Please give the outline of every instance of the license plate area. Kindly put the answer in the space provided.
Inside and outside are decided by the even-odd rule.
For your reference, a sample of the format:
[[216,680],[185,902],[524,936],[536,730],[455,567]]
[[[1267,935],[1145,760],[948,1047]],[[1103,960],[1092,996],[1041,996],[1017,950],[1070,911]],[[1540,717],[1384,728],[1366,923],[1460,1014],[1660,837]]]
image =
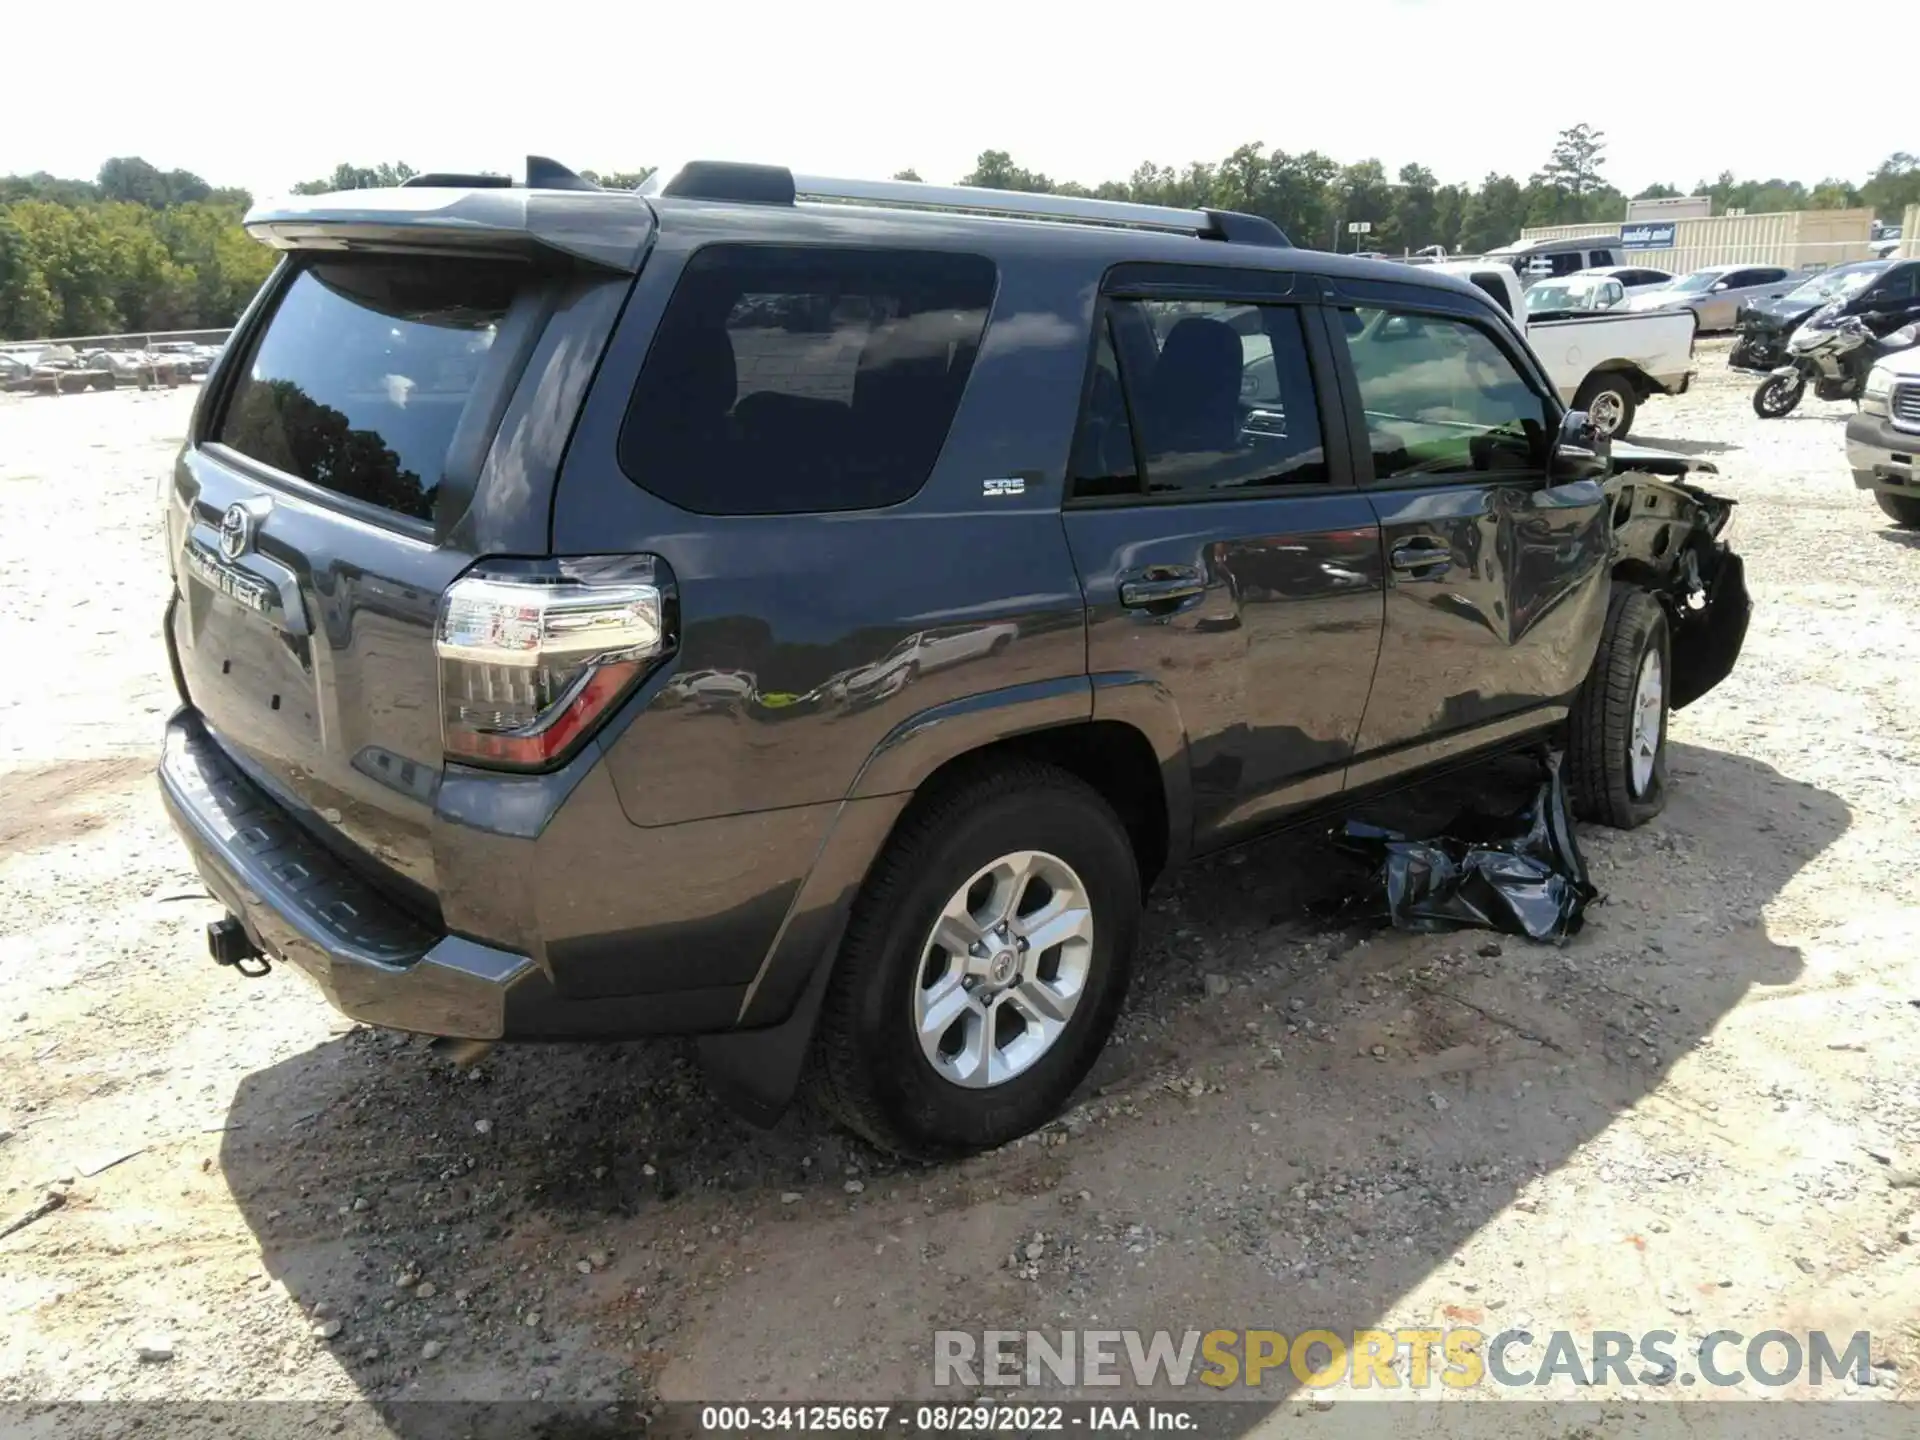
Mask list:
[[277,588],[253,571],[234,566],[209,566],[190,550],[183,566],[182,665],[192,698],[213,724],[248,748],[269,755],[297,754],[318,747],[323,737],[311,635],[286,629],[276,622],[286,609]]

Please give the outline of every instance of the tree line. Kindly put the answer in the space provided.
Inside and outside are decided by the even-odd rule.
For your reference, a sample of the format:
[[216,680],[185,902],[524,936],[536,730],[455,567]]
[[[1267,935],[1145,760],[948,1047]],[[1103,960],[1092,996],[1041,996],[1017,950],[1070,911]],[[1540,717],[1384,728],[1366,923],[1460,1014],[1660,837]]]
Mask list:
[[[224,326],[233,322],[273,266],[273,253],[247,237],[239,223],[252,198],[242,189],[215,187],[189,171],[162,171],[139,157],[115,157],[89,182],[40,174],[0,177],[0,339]],[[1343,164],[1317,151],[1289,152],[1251,142],[1219,160],[1177,167],[1144,162],[1126,178],[1087,185],[1028,170],[1002,150],[983,150],[961,185],[1243,211],[1271,218],[1300,246],[1398,254],[1440,244],[1453,253],[1475,253],[1512,241],[1525,226],[1620,221],[1628,197],[1606,179],[1605,133],[1583,124],[1559,133],[1542,167],[1525,180],[1491,172],[1477,186],[1442,182],[1424,165],[1407,164],[1390,177],[1378,159]],[[1860,184],[1831,177],[1811,186],[1778,178],[1740,182],[1729,172],[1683,191],[1665,183],[1648,186],[1632,198],[1709,194],[1718,214],[1737,206],[1753,212],[1870,206],[1882,220],[1898,221],[1907,206],[1920,202],[1920,155],[1894,153]],[[369,166],[348,164],[289,188],[301,194],[396,185],[419,172],[401,161]],[[583,174],[608,188],[631,188],[652,172],[645,169]],[[917,172],[903,169],[894,178],[919,180]]]

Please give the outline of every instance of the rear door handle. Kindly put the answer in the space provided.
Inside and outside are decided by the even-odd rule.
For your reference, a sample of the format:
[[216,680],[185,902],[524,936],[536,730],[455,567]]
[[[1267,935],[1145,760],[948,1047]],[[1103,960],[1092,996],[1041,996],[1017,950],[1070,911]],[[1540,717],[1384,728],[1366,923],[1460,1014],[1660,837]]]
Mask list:
[[1445,573],[1451,566],[1451,551],[1449,545],[1436,537],[1422,536],[1403,541],[1394,546],[1390,553],[1390,564],[1396,572],[1415,578],[1431,578]]
[[1167,567],[1157,569],[1142,577],[1122,581],[1119,587],[1120,604],[1125,608],[1161,612],[1175,608],[1186,600],[1202,595],[1206,589],[1206,580],[1195,570]]

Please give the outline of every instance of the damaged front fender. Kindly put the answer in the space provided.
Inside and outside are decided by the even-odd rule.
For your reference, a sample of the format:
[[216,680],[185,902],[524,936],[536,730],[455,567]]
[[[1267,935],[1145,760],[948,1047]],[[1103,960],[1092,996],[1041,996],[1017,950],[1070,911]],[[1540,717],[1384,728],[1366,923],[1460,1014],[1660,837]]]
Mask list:
[[1742,561],[1729,542],[1735,502],[1692,483],[1695,476],[1717,474],[1713,465],[1668,452],[1618,444],[1612,448],[1615,471],[1605,484],[1612,507],[1615,579],[1642,586],[1663,598],[1671,630],[1672,671],[1669,704],[1676,711],[1710,691],[1731,673],[1743,646],[1752,610]]

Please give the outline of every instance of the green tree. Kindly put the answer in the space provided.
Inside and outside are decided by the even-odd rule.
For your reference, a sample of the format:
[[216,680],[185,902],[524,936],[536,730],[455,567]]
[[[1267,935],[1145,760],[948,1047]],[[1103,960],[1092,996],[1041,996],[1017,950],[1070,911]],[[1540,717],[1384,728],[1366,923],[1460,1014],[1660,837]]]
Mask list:
[[1464,205],[1458,248],[1466,253],[1481,253],[1516,240],[1527,221],[1528,202],[1525,190],[1511,177],[1490,173]]
[[41,170],[30,175],[16,175],[0,177],[0,204],[9,204],[22,200],[45,200],[68,206],[83,204],[100,198],[98,189],[92,182],[57,178]]
[[1897,152],[1883,162],[1859,192],[1862,203],[1872,207],[1878,219],[1888,223],[1900,223],[1907,208],[1920,203],[1920,157],[1906,152]]
[[1846,209],[1858,207],[1863,203],[1861,190],[1850,183],[1836,177],[1827,177],[1814,187],[1808,199],[1809,207],[1815,209]]
[[1390,217],[1377,247],[1389,252],[1408,252],[1438,243],[1450,243],[1450,238],[1442,239],[1438,214],[1438,180],[1432,171],[1417,163],[1401,166],[1397,176],[1399,187],[1392,193]]
[[916,170],[910,167],[895,172],[891,178],[897,181],[921,182],[922,178]]
[[[1441,187],[1435,194],[1435,239],[1431,242],[1445,246],[1450,253],[1458,249],[1466,206],[1473,193],[1468,187],[1450,184]],[[1414,248],[1421,248],[1419,242],[1415,242]]]
[[52,307],[42,333],[81,334],[116,331],[121,318],[114,300],[114,279],[102,235],[89,210],[42,200],[27,200],[8,206],[8,218],[23,238],[25,250]]
[[139,204],[155,211],[176,204],[205,200],[212,192],[207,182],[194,173],[179,169],[163,172],[141,157],[113,157],[103,162],[95,185],[101,199]]
[[396,187],[419,172],[404,162],[382,163],[372,167],[360,167],[342,161],[329,176],[297,183],[292,188],[293,193],[307,195],[359,189]]
[[980,153],[973,170],[956,182],[963,186],[1038,193],[1064,193],[1046,175],[1015,165],[1008,151],[987,150]]
[[58,317],[57,304],[38,265],[38,257],[26,236],[4,210],[0,210],[0,337],[35,337],[51,333]]
[[631,171],[598,172],[584,169],[578,172],[582,177],[608,190],[634,190],[651,175],[655,167],[648,166]]
[[1559,133],[1544,169],[1533,177],[1533,184],[1549,190],[1561,192],[1577,199],[1601,188],[1604,183],[1600,173],[1604,165],[1605,133],[1581,122]]

